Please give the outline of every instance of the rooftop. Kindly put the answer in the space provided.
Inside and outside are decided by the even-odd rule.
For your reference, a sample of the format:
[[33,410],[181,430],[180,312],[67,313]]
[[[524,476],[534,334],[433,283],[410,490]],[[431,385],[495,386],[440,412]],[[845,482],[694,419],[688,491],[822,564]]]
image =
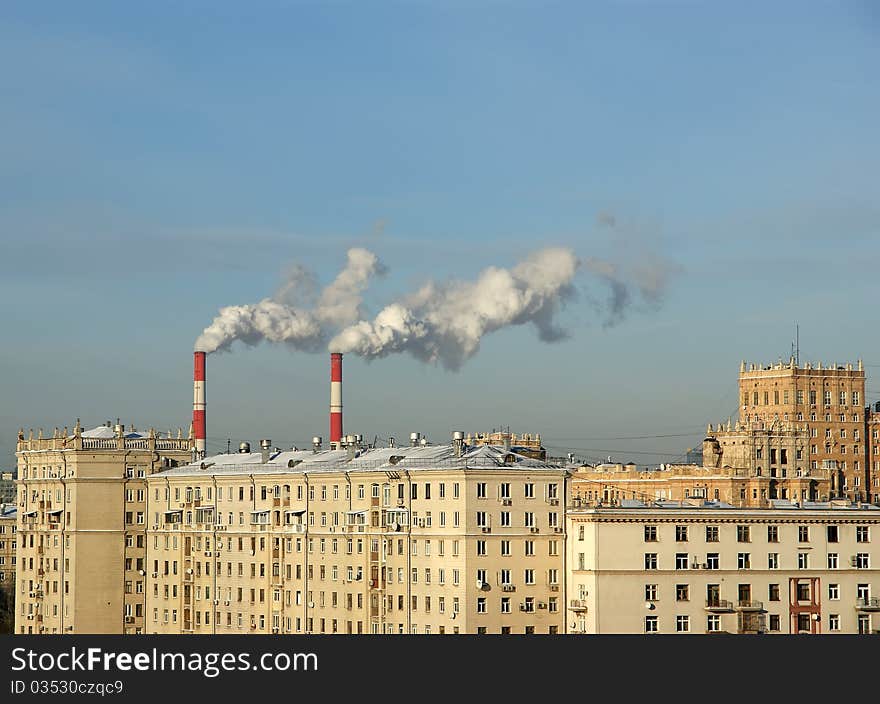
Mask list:
[[457,456],[454,444],[405,447],[359,449],[352,458],[346,450],[306,450],[272,451],[267,462],[263,464],[261,452],[222,454],[207,457],[201,461],[169,469],[152,476],[207,475],[292,474],[346,471],[350,472],[371,471],[385,472],[407,470],[458,469],[563,470],[563,466],[533,459],[499,447],[488,445],[464,447],[461,456]]
[[800,504],[786,500],[770,500],[770,508],[741,508],[722,501],[711,501],[687,500],[678,501],[668,500],[644,501],[633,499],[625,499],[614,505],[596,505],[590,504],[581,506],[576,503],[569,506],[569,513],[620,513],[630,511],[646,511],[661,512],[674,510],[679,512],[732,510],[739,514],[766,516],[768,512],[778,511],[821,512],[829,511],[844,512],[880,512],[880,507],[870,504],[852,503],[842,500],[822,502],[805,501]]

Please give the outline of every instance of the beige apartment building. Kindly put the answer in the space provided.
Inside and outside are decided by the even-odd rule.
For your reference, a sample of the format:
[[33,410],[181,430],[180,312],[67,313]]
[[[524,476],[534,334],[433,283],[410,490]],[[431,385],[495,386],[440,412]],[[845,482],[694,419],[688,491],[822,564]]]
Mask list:
[[564,521],[566,469],[488,445],[467,447],[458,433],[453,444],[373,449],[359,448],[350,435],[344,449],[278,452],[265,440],[263,452],[220,455],[148,476],[145,633],[420,633],[560,633],[564,631],[565,608]]
[[0,504],[0,588],[14,591],[16,569],[17,547],[17,510],[14,505],[6,504]]
[[880,629],[880,549],[880,509],[870,505],[851,505],[845,501],[796,505],[779,499],[768,509],[738,508],[715,502],[625,502],[615,507],[570,507],[567,518],[568,548],[567,631],[578,633],[741,633],[745,634],[846,633],[874,633]]
[[646,501],[703,499],[726,502],[739,507],[768,508],[774,499],[788,499],[794,501],[827,501],[831,495],[830,470],[811,468],[809,451],[810,431],[806,426],[783,422],[771,424],[765,428],[748,427],[738,422],[734,425],[708,426],[703,445],[703,464],[664,464],[658,468],[640,469],[634,464],[606,463],[580,466],[572,473],[571,494],[578,506],[614,505],[625,499]]
[[807,424],[810,434],[809,452],[811,469],[827,469],[830,474],[832,495],[859,501],[872,501],[873,497],[867,458],[865,431],[865,374],[861,360],[856,364],[837,365],[807,364],[799,366],[793,358],[788,361],[765,366],[742,363],[739,376],[740,419],[746,427],[768,428],[777,423]]
[[15,633],[142,633],[146,591],[146,478],[161,469],[191,461],[192,442],[191,438],[162,436],[152,430],[145,434],[108,424],[84,432],[78,422],[72,432],[55,430],[50,438],[19,433],[17,448],[18,470],[17,524],[18,546]]
[[871,500],[875,502],[880,498],[880,402],[876,402],[866,410],[866,422],[865,443],[868,455],[866,463],[871,484]]

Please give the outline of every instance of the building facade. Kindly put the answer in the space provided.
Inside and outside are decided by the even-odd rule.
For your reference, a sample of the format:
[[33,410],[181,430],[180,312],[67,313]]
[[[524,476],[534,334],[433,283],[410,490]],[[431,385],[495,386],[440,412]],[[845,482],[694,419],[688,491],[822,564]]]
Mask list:
[[162,468],[191,461],[192,439],[161,437],[154,431],[144,434],[107,425],[83,432],[78,422],[72,433],[56,430],[50,438],[19,435],[17,446],[18,471],[17,526],[16,633],[142,633],[145,601],[146,503],[146,478]]
[[145,633],[561,633],[564,628],[564,545],[565,469],[492,446],[469,448],[456,444],[394,448],[299,451],[213,456],[202,462],[148,476],[147,593]]
[[0,634],[14,632],[15,579],[16,568],[17,542],[16,524],[17,511],[14,505],[0,503]]
[[809,452],[811,469],[826,469],[830,474],[832,496],[858,501],[873,501],[864,433],[865,429],[865,374],[861,360],[856,364],[837,365],[807,364],[799,366],[793,358],[787,362],[764,366],[742,363],[739,376],[740,419],[745,427],[764,429],[782,423],[806,424],[810,434]]
[[2,472],[0,475],[0,504],[15,504],[16,500],[15,479],[15,475],[11,472]]
[[619,507],[571,507],[567,516],[568,550],[567,632],[588,633],[758,633],[781,634],[808,633],[873,633],[880,629],[880,549],[880,509],[870,505],[850,505],[844,502],[794,504],[780,500],[767,509],[741,509],[721,503],[625,502]]

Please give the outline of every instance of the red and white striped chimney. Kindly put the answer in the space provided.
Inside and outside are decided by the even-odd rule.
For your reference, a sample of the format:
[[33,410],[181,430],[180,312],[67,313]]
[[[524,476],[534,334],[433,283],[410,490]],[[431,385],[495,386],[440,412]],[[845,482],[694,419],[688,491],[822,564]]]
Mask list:
[[331,443],[337,443],[341,441],[343,429],[342,422],[342,353],[331,353],[331,383],[330,406],[330,433],[329,437]]
[[193,424],[196,459],[203,459],[206,454],[206,420],[205,416],[206,410],[205,383],[206,353],[197,350],[194,354],[194,390],[193,413]]

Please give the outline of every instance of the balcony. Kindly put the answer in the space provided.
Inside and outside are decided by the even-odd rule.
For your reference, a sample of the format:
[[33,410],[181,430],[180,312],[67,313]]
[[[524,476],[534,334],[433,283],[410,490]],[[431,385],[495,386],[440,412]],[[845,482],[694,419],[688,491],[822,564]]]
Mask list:
[[576,599],[572,599],[570,602],[570,609],[574,611],[582,612],[587,611],[587,604],[586,600]]
[[870,598],[861,598],[857,600],[856,609],[860,611],[875,612],[880,610],[880,598],[876,597]]
[[763,602],[750,600],[737,600],[735,608],[738,611],[743,611],[760,612],[764,610],[763,606]]
[[710,612],[715,613],[732,613],[735,609],[733,602],[729,600],[717,599],[706,599],[705,609]]

